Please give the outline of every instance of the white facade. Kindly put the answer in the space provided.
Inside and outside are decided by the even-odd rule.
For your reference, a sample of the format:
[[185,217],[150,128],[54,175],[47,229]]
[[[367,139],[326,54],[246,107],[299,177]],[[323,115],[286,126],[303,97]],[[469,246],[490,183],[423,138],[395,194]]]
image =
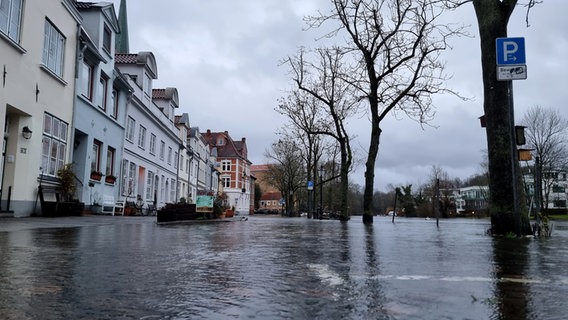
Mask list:
[[170,202],[178,202],[176,198],[178,157],[183,145],[179,137],[179,130],[174,123],[174,112],[178,105],[178,98],[177,89],[171,88],[155,90],[152,86],[152,81],[157,78],[157,69],[154,55],[150,52],[141,52],[137,54],[116,54],[116,66],[122,73],[128,77],[129,85],[135,90],[127,106],[127,116],[125,124],[125,137],[120,179],[121,198],[134,202],[139,195],[146,205],[153,204],[159,208]]
[[[70,155],[72,143],[71,132],[75,86],[75,63],[77,55],[78,24],[82,22],[72,0],[2,0],[0,8],[0,73],[0,127],[4,129],[3,154],[0,164],[1,211],[17,217],[26,216],[40,212],[40,205],[36,202],[38,185],[56,183],[57,170],[72,159]],[[29,139],[24,138],[22,132],[26,126],[32,133]]]

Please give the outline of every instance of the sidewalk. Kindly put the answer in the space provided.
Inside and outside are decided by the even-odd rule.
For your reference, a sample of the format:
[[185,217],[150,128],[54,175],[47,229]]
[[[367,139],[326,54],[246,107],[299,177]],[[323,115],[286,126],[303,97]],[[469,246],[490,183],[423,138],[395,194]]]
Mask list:
[[85,216],[61,217],[52,217],[48,218],[44,217],[5,218],[0,218],[0,232],[13,232],[23,230],[46,228],[66,228],[81,227],[99,225],[124,224],[133,224],[156,223],[156,216],[119,216],[97,215],[87,215]]

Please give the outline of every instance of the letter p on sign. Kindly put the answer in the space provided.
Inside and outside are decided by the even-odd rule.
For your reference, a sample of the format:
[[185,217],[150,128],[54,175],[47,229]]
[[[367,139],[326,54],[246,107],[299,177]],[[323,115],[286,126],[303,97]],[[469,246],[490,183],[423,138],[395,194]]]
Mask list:
[[496,51],[497,65],[522,65],[526,64],[525,51],[525,45],[524,38],[520,37],[516,38],[496,38]]

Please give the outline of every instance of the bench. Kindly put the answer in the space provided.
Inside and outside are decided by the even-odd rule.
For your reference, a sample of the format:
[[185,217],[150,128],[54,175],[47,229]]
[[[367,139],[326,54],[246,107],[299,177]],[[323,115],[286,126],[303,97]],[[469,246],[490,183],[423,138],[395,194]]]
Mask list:
[[103,196],[102,205],[102,213],[109,213],[113,216],[115,215],[115,211],[120,208],[120,212],[123,216],[124,214],[124,201],[116,201],[114,197],[109,195],[105,195]]

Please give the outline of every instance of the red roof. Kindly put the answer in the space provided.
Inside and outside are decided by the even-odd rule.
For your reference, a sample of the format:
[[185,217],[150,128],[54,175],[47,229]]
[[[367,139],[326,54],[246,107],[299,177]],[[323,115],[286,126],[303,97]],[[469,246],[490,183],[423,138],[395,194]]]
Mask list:
[[260,200],[280,200],[282,197],[281,193],[279,192],[266,192],[261,196]]
[[115,55],[115,63],[124,64],[136,64],[137,62],[137,60],[138,54],[126,53],[118,53],[116,54]]

